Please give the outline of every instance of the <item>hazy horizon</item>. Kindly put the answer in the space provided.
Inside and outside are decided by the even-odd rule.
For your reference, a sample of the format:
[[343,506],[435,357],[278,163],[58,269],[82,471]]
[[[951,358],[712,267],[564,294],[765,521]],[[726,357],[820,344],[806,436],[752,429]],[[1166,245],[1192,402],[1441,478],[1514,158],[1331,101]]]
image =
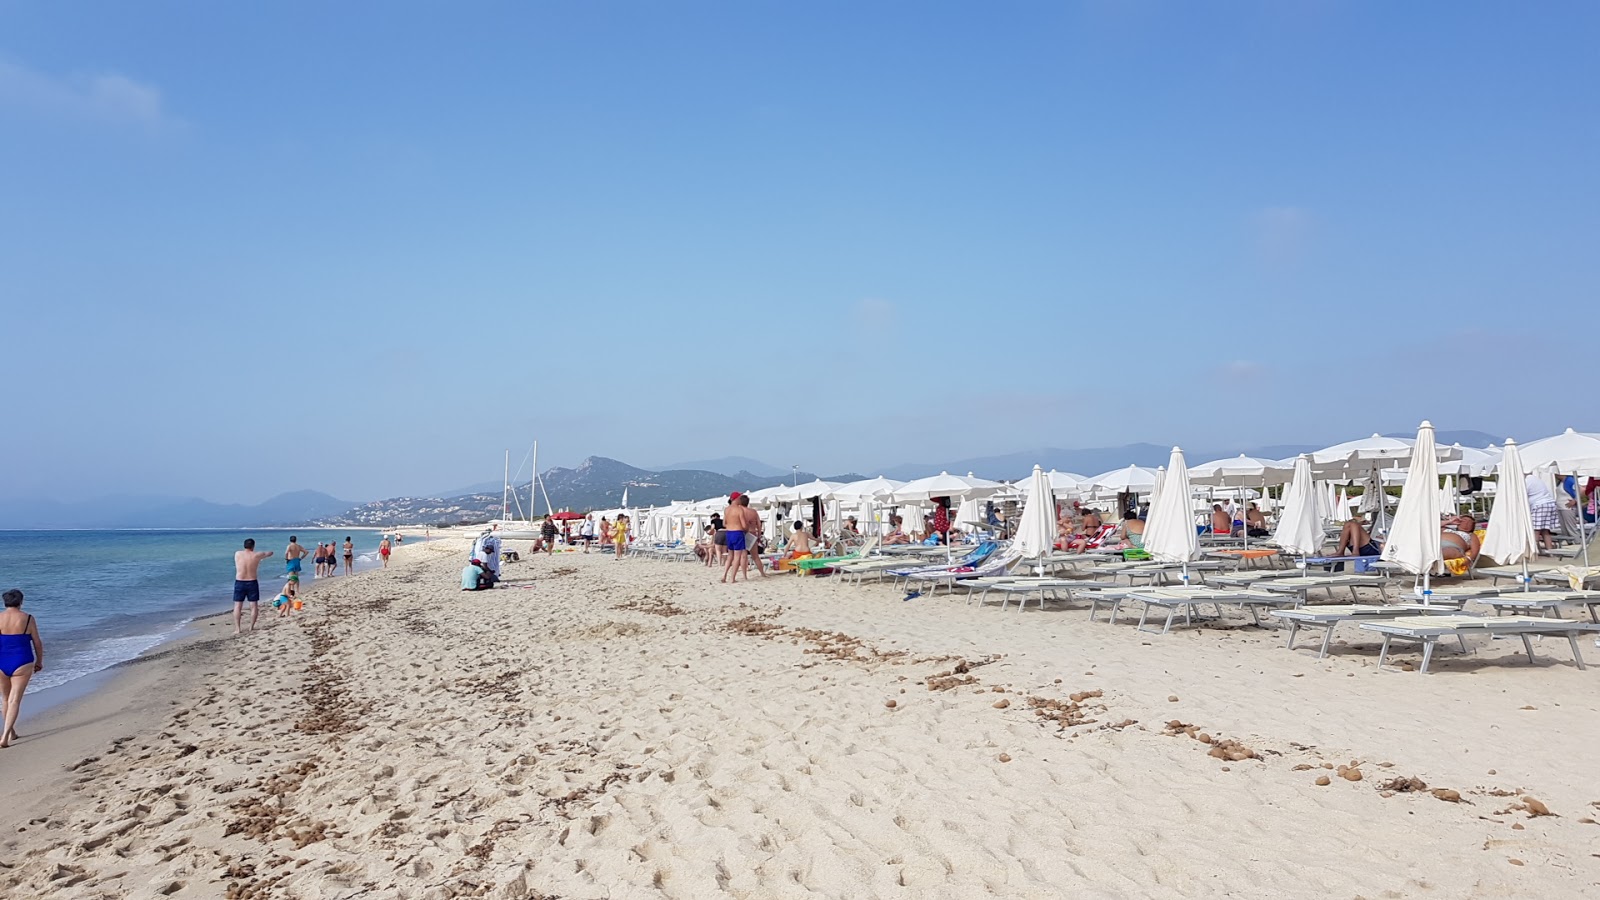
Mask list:
[[299,488],[366,500],[500,480],[504,447],[517,459],[538,438],[541,470],[598,454],[633,464],[741,455],[824,474],[1052,447],[1319,445],[1433,424],[1531,440],[1574,426],[1589,364],[1580,327],[1600,291],[1600,91],[1600,5],[1248,3],[1227,7],[1099,0],[1040,5],[660,4],[329,7],[292,0],[262,7],[8,4],[0,17],[0,292],[11,386],[0,496],[144,494],[250,504]]

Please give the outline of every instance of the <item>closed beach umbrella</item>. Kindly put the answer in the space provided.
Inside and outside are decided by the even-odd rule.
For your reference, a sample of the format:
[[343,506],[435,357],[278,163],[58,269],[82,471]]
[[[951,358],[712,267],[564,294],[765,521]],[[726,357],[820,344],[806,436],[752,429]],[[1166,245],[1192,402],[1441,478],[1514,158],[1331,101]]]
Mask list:
[[1461,497],[1457,487],[1457,480],[1455,475],[1445,475],[1443,481],[1443,485],[1440,491],[1440,503],[1442,511],[1449,514],[1456,514],[1459,510]]
[[1415,452],[1412,456],[1407,479],[1381,556],[1383,560],[1398,564],[1408,572],[1422,576],[1424,596],[1430,593],[1430,576],[1442,561],[1438,463],[1435,453],[1434,427],[1425,420],[1419,429]]
[[907,534],[913,534],[924,531],[927,527],[924,513],[920,505],[914,504],[908,504],[901,507],[899,513],[903,520],[902,527]]
[[954,522],[955,526],[963,526],[975,529],[989,527],[983,516],[983,508],[979,501],[971,497],[967,497],[962,499],[955,516]]
[[1520,449],[1513,440],[1508,439],[1505,443],[1498,471],[1498,483],[1509,488],[1499,493],[1491,510],[1481,552],[1503,566],[1523,564],[1523,582],[1526,590],[1528,562],[1536,557],[1538,550],[1537,538],[1532,522],[1531,506],[1524,486],[1523,463]]
[[1156,561],[1184,563],[1183,580],[1188,581],[1187,563],[1198,555],[1198,534],[1194,519],[1188,470],[1181,448],[1173,447],[1160,493],[1154,498],[1145,530],[1144,548]]
[[1023,559],[1038,559],[1048,554],[1053,548],[1056,535],[1056,512],[1054,499],[1047,478],[1040,468],[1036,465],[1028,482],[1030,486],[1011,549]]
[[1284,551],[1301,556],[1314,556],[1320,553],[1324,534],[1321,518],[1318,513],[1317,490],[1314,484],[1309,456],[1301,455],[1296,461],[1292,479],[1284,495],[1279,518],[1272,542]]

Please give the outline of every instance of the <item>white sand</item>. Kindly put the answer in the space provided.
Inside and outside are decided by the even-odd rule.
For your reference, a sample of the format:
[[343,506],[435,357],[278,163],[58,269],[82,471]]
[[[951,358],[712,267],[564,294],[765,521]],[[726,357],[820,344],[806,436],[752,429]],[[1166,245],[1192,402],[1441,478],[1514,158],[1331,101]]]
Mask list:
[[[568,554],[508,566],[511,588],[470,595],[456,590],[465,542],[403,545],[390,569],[332,582],[303,617],[236,641],[213,664],[196,663],[170,706],[89,760],[69,759],[70,781],[31,797],[33,825],[0,841],[0,894],[6,897],[954,897],[1576,897],[1600,893],[1600,786],[1594,785],[1594,748],[1600,741],[1600,671],[1577,672],[1564,642],[1543,641],[1537,667],[1512,659],[1520,643],[1498,641],[1468,659],[1440,652],[1435,675],[1375,671],[1375,646],[1352,627],[1331,659],[1283,650],[1278,632],[1207,627],[1150,636],[1064,606],[1020,615],[937,597],[902,602],[894,589],[788,576],[728,588],[704,567]],[[1165,734],[1172,718],[1253,749],[1259,759],[1219,760],[1195,737]],[[1095,689],[1075,714],[1092,722],[1063,729],[1029,709],[1029,696],[1059,701]],[[1381,794],[1378,783],[1398,775],[1461,792],[1460,804],[1422,793]],[[993,658],[967,672],[973,683],[933,692],[927,677]],[[1353,783],[1320,766],[1359,761],[1364,780]],[[1534,797],[1556,815],[1531,816],[1520,794]],[[48,737],[0,754],[49,752]]]

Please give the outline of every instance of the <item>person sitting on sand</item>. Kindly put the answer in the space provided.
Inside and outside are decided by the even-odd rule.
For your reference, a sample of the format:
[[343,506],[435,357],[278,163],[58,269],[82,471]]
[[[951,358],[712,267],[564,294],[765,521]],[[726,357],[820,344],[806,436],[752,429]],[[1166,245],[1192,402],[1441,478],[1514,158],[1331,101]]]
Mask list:
[[1232,517],[1219,502],[1213,505],[1210,517],[1211,525],[1211,533],[1215,535],[1231,536],[1233,529],[1233,522]]
[[277,618],[288,618],[291,612],[291,606],[297,594],[298,584],[297,579],[292,578],[287,581],[277,597],[272,601],[272,605],[278,612]]
[[487,589],[493,586],[492,575],[480,559],[472,558],[462,572],[462,591],[474,591]]
[[911,539],[903,529],[903,518],[898,514],[890,516],[891,531],[885,537],[882,543],[886,545],[903,545],[911,543]]

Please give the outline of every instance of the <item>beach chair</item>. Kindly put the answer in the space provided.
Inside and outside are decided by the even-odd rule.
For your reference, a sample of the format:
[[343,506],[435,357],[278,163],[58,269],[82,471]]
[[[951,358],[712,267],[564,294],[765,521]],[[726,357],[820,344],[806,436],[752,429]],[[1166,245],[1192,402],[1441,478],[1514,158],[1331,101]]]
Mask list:
[[978,545],[964,557],[947,563],[916,566],[902,566],[898,569],[891,569],[888,574],[898,580],[908,578],[917,574],[944,572],[959,568],[974,568],[984,564],[1000,546],[998,542],[988,541]]
[[1026,607],[1028,598],[1037,594],[1041,611],[1047,599],[1060,599],[1063,593],[1071,600],[1075,592],[1117,588],[1115,584],[1109,582],[1051,577],[1036,577],[993,578],[962,582],[968,591],[968,603],[975,597],[981,607],[990,592],[1001,593],[1001,611],[1005,609],[1012,595],[1017,597],[1019,602],[1018,613]]
[[1579,646],[1578,636],[1600,632],[1600,625],[1573,622],[1568,620],[1525,616],[1495,618],[1461,615],[1402,617],[1382,622],[1363,622],[1360,627],[1384,635],[1377,666],[1384,667],[1392,640],[1415,641],[1423,647],[1422,673],[1427,674],[1435,644],[1442,638],[1454,637],[1460,639],[1468,635],[1515,636],[1520,638],[1531,664],[1536,661],[1530,636],[1567,637],[1578,669],[1586,669]]
[[1532,614],[1559,619],[1563,618],[1560,611],[1563,606],[1574,605],[1585,608],[1594,623],[1600,624],[1600,591],[1513,591],[1486,598],[1481,601],[1494,608],[1496,615],[1515,614]]
[[1388,601],[1387,580],[1381,576],[1343,574],[1323,576],[1302,576],[1264,580],[1256,583],[1264,591],[1296,594],[1304,605],[1310,592],[1316,590],[1325,590],[1331,600],[1335,588],[1349,588],[1353,602],[1359,603],[1359,597],[1356,592],[1358,587],[1377,587],[1384,601]]
[[1017,557],[1010,554],[1002,554],[982,561],[977,565],[968,565],[949,567],[931,571],[921,571],[900,574],[898,577],[908,585],[917,584],[927,584],[929,594],[940,585],[945,585],[953,593],[954,584],[961,581],[983,578],[992,578],[1006,573],[1017,562]]
[[878,546],[879,538],[874,536],[858,549],[852,553],[845,556],[813,557],[792,561],[792,568],[804,572],[809,572],[824,568],[831,568],[840,563],[867,558]]
[[1177,614],[1183,611],[1186,625],[1192,624],[1197,606],[1211,605],[1217,610],[1217,618],[1221,619],[1223,605],[1235,605],[1250,612],[1253,625],[1260,626],[1259,610],[1263,608],[1277,608],[1294,604],[1296,600],[1286,596],[1253,589],[1227,589],[1207,587],[1136,589],[1127,591],[1123,599],[1141,602],[1144,606],[1136,629],[1143,632],[1152,609],[1164,609],[1168,613],[1160,635],[1169,633]]
[[[1412,616],[1453,615],[1460,613],[1460,607],[1446,603],[1427,605],[1416,603],[1387,605],[1323,605],[1271,611],[1270,615],[1287,623],[1289,633],[1285,648],[1292,650],[1299,630],[1303,628],[1323,628],[1323,636],[1317,659],[1326,658],[1334,628],[1341,623],[1351,621],[1374,621]],[[1466,648],[1463,640],[1462,648],[1465,653]]]

